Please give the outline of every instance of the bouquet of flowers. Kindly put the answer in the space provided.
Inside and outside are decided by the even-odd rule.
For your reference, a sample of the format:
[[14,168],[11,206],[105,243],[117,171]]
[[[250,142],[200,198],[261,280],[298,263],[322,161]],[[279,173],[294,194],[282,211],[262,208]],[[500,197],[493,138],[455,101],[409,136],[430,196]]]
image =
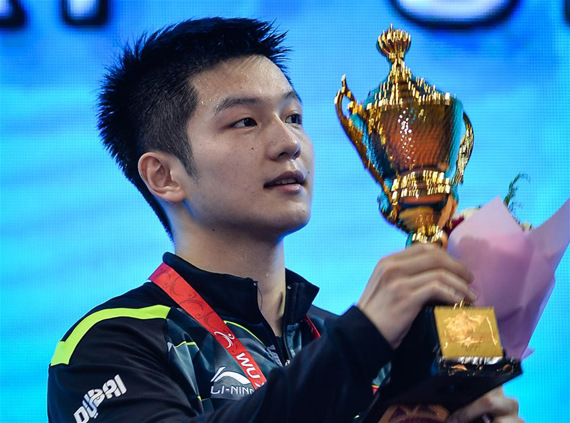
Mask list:
[[532,352],[527,346],[554,286],[554,273],[570,241],[570,200],[566,202],[550,219],[537,228],[519,224],[501,198],[496,198],[481,208],[465,213],[453,221],[448,247],[450,254],[465,263],[475,276],[472,287],[479,294],[475,306],[494,306],[502,343],[509,358],[524,358]]

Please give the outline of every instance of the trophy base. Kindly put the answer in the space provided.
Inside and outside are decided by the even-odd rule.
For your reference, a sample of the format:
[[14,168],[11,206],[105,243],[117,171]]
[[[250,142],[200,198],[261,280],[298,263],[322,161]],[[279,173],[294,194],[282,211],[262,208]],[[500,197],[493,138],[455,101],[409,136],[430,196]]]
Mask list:
[[[409,422],[430,420],[402,420],[396,419],[380,420],[391,406],[399,406],[404,409],[421,405],[440,406],[450,413],[472,402],[484,394],[514,378],[522,373],[520,360],[498,357],[463,356],[450,358],[443,355],[441,344],[442,334],[438,334],[438,323],[435,311],[441,307],[428,306],[419,314],[401,345],[396,351],[392,364],[390,380],[378,390],[362,422],[373,423],[393,421],[402,421]],[[477,308],[467,308],[478,314]],[[464,313],[464,310],[458,309],[459,313]]]
[[[491,364],[470,364],[447,360],[442,360],[438,363],[434,363],[434,375],[412,387],[405,383],[388,383],[385,388],[379,389],[375,396],[374,404],[370,407],[369,414],[373,409],[377,410],[374,414],[378,416],[377,421],[390,405],[400,405],[437,404],[452,412],[472,402],[489,391],[503,384],[521,374],[522,372],[519,360],[511,359],[501,359]],[[456,368],[460,368],[460,373],[457,372]]]
[[424,405],[408,406],[400,405],[390,407],[383,415],[381,419],[378,423],[443,423],[446,421],[450,414],[445,408],[440,406]]

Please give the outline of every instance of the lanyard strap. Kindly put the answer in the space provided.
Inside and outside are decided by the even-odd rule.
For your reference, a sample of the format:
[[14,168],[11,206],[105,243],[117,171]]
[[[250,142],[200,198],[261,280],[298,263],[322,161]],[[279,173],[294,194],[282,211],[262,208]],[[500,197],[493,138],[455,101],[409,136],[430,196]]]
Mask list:
[[[242,369],[254,388],[257,389],[265,383],[266,379],[258,365],[250,354],[221,318],[199,294],[169,265],[162,263],[149,278],[153,282],[157,285],[213,336],[232,356]],[[320,333],[307,315],[302,319],[308,327],[313,338],[320,338]]]

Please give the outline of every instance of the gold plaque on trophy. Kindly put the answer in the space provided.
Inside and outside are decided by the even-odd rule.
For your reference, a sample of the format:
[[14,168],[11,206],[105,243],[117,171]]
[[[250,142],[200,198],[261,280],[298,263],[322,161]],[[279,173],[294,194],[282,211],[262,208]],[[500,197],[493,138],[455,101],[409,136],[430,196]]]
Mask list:
[[442,357],[449,359],[465,357],[503,358],[503,351],[500,341],[496,318],[492,307],[476,307],[471,308],[463,307],[456,308],[441,306],[435,306],[434,315],[441,348]]

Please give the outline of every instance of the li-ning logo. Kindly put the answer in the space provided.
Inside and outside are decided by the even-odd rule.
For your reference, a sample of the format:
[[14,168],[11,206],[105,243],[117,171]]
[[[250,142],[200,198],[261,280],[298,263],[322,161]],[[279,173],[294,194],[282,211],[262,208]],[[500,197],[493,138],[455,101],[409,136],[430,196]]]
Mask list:
[[218,384],[215,386],[217,382],[224,378],[229,378],[234,380],[243,385],[248,385],[249,381],[246,377],[236,372],[230,371],[225,371],[226,367],[221,366],[211,380],[212,384],[210,392],[212,396],[218,396],[230,398],[236,396],[241,396],[248,395],[254,392],[254,389],[246,386],[236,386],[232,385]]
[[227,334],[219,331],[215,331],[214,334],[220,336],[225,339],[225,341],[229,344],[224,348],[228,349],[233,345],[233,341],[235,338],[233,334],[231,333]]
[[230,371],[224,371],[225,367],[222,366],[216,373],[212,379],[211,378],[211,382],[216,382],[225,377],[229,377],[237,381],[242,384],[246,385],[250,382],[247,378],[240,374],[236,372]]
[[85,423],[92,419],[98,418],[98,406],[106,399],[110,399],[114,397],[118,397],[127,392],[127,390],[120,376],[117,374],[116,376],[103,384],[102,388],[91,389],[85,394],[81,405],[74,414],[76,423]]

